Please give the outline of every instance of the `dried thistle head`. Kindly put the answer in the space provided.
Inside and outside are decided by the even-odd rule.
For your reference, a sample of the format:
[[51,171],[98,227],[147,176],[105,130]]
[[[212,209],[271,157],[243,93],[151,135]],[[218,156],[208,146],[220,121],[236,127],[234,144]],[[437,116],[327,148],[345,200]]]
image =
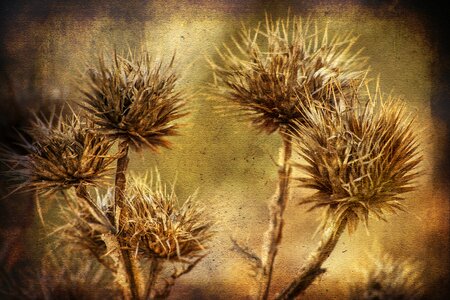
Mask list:
[[296,126],[296,123],[302,120],[303,116],[300,110],[309,97],[319,101],[328,102],[330,97],[329,91],[325,88],[331,79],[339,81],[343,91],[352,83],[361,81],[366,73],[366,59],[359,56],[360,51],[352,53],[352,48],[357,39],[350,34],[339,34],[329,37],[327,27],[322,31],[318,29],[318,25],[294,16],[274,21],[271,17],[267,16],[265,24],[254,29],[243,28],[238,40],[234,40],[235,46],[233,50],[225,46],[225,50],[219,52],[221,63],[211,63],[214,72],[216,83],[213,87],[245,116],[249,118],[256,127],[268,133],[272,133],[281,129],[285,131]]
[[162,62],[154,64],[148,55],[144,54],[137,56],[130,54],[125,57],[115,54],[111,62],[107,62],[104,58],[100,58],[98,67],[90,69],[86,85],[83,89],[84,96],[81,106],[86,110],[87,114],[98,127],[100,132],[112,139],[121,139],[129,142],[132,147],[138,150],[146,146],[155,152],[160,147],[169,147],[171,143],[165,138],[177,134],[178,125],[173,122],[186,114],[182,110],[185,103],[181,94],[176,89],[177,76],[173,69],[173,59],[167,66],[163,66]]
[[205,244],[212,235],[211,229],[212,223],[199,203],[194,201],[194,196],[189,197],[181,206],[173,189],[169,190],[161,181],[159,175],[151,180],[151,186],[146,183],[146,177],[142,178],[131,177],[127,187],[124,207],[116,211],[115,224],[111,224],[108,219],[111,214],[114,195],[111,191],[103,195],[98,194],[96,204],[100,211],[95,211],[84,202],[78,202],[65,209],[65,225],[59,230],[63,232],[65,241],[69,240],[88,250],[102,262],[106,265],[110,264],[105,256],[106,248],[103,235],[108,234],[113,234],[127,247],[140,253],[147,257],[165,258],[176,260],[190,259],[200,255],[205,248]]
[[121,224],[120,231],[130,248],[139,250],[148,257],[165,258],[175,260],[191,259],[199,255],[205,248],[205,244],[212,236],[212,222],[208,217],[201,205],[194,200],[195,196],[191,196],[180,205],[173,186],[169,190],[161,181],[158,174],[150,180],[151,185],[143,184],[143,180],[135,178],[128,184],[126,203],[121,213]]
[[94,210],[86,201],[72,201],[78,197],[70,193],[65,195],[67,198],[66,205],[61,207],[62,226],[55,227],[55,233],[58,232],[60,237],[60,242],[64,244],[70,243],[72,247],[76,247],[82,250],[86,250],[90,253],[101,263],[108,268],[113,269],[113,261],[109,259],[107,254],[108,250],[104,240],[104,235],[113,235],[117,234],[117,230],[108,218],[112,213],[112,208],[113,190],[109,189],[105,195],[101,195],[98,191],[95,201],[98,210]]
[[34,138],[34,142],[28,142],[24,137],[22,146],[27,154],[21,155],[11,152],[6,160],[12,165],[11,175],[26,180],[18,187],[43,192],[80,185],[96,185],[106,178],[111,164],[116,158],[108,154],[113,142],[95,134],[93,124],[73,115],[68,117],[53,117],[46,119],[37,117],[26,133]]
[[5,274],[0,274],[5,276],[0,276],[0,299],[43,300],[56,300],[60,299],[77,300],[112,299],[118,298],[118,292],[108,283],[111,279],[105,269],[91,261],[87,262],[80,259],[67,259],[74,256],[72,251],[66,249],[66,252],[61,254],[50,253],[42,258],[41,264],[38,268],[34,267],[25,268],[21,274],[13,278]]
[[379,259],[372,262],[373,266],[365,271],[364,280],[353,286],[350,292],[349,299],[354,300],[415,300],[424,299],[424,287],[422,269],[419,264],[413,261],[396,259],[389,255],[385,255]]
[[403,193],[414,190],[416,186],[414,180],[418,177],[417,166],[421,160],[418,149],[418,143],[413,127],[413,119],[407,114],[404,103],[398,99],[390,96],[384,100],[377,87],[377,92],[373,94],[352,93],[350,97],[336,97],[334,109],[316,102],[311,104],[304,114],[307,123],[300,125],[298,143],[299,154],[305,159],[306,163],[298,166],[307,175],[299,179],[303,187],[311,188],[317,191],[315,195],[305,202],[314,202],[313,208],[325,207],[327,216],[337,218],[338,221],[347,220],[351,232],[361,219],[367,225],[369,214],[384,219],[385,213],[403,209]]

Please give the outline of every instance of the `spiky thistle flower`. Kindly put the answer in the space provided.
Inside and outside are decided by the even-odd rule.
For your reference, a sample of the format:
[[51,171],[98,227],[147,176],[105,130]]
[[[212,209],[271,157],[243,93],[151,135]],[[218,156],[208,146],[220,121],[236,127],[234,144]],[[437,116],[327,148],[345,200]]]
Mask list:
[[111,62],[107,62],[104,58],[100,58],[98,67],[91,69],[88,76],[86,88],[82,88],[84,96],[81,106],[88,112],[88,116],[99,126],[99,131],[112,139],[119,139],[127,141],[133,147],[138,150],[146,146],[155,152],[160,147],[169,147],[170,143],[165,137],[177,134],[178,125],[172,122],[186,114],[182,110],[185,103],[182,95],[176,91],[177,76],[173,69],[173,60],[165,67],[162,62],[154,64],[148,54],[137,56],[130,54],[125,57],[115,54]]
[[26,133],[34,138],[34,142],[28,142],[24,137],[22,146],[27,154],[21,155],[11,152],[6,159],[12,166],[11,175],[26,180],[19,185],[19,188],[36,190],[42,192],[82,185],[96,185],[106,178],[111,164],[116,158],[108,154],[113,142],[95,134],[93,124],[73,115],[68,117],[52,117],[48,119],[36,117],[35,121]]
[[424,286],[422,269],[418,263],[410,260],[395,259],[390,255],[386,254],[379,259],[373,261],[373,266],[370,266],[365,272],[363,281],[356,284],[351,288],[349,299],[354,300],[415,300],[424,299]]
[[205,249],[205,244],[212,234],[211,229],[212,223],[208,218],[203,208],[194,199],[195,195],[191,196],[180,205],[173,188],[169,189],[160,181],[160,175],[156,175],[151,185],[142,184],[141,179],[134,178],[127,189],[127,203],[122,212],[123,223],[121,230],[128,239],[127,243],[133,250],[137,248],[150,257],[174,259],[193,258]]
[[68,238],[89,250],[98,258],[103,258],[106,248],[101,236],[110,232],[122,241],[124,246],[143,255],[148,258],[166,258],[175,260],[189,259],[197,256],[206,248],[205,244],[212,235],[211,229],[212,223],[208,218],[200,204],[194,201],[194,196],[189,197],[181,206],[175,193],[162,184],[159,175],[152,180],[152,185],[144,184],[146,177],[140,179],[132,177],[126,191],[125,204],[116,217],[116,224],[109,223],[108,216],[112,209],[113,193],[109,192],[104,195],[97,195],[97,205],[104,214],[100,215],[83,202],[67,209],[67,224],[62,228]]
[[90,252],[101,263],[109,269],[113,269],[113,262],[107,256],[107,248],[103,236],[108,234],[113,235],[117,234],[117,230],[108,218],[112,212],[112,208],[109,203],[105,203],[103,199],[108,199],[112,198],[112,190],[108,189],[106,197],[97,192],[97,196],[94,203],[98,209],[93,209],[91,205],[85,201],[69,201],[76,198],[73,194],[64,194],[67,198],[66,205],[61,207],[62,226],[55,227],[55,233],[59,233],[61,242],[65,244],[69,243],[73,246]]
[[[136,286],[137,296],[146,299],[150,297],[167,297],[177,278],[189,272],[204,256],[205,245],[212,235],[211,227],[212,223],[201,206],[193,200],[192,195],[180,206],[172,187],[170,191],[161,182],[158,174],[149,186],[146,178],[132,178],[125,192],[123,206],[113,212],[114,197],[112,190],[101,196],[98,192],[95,210],[87,201],[68,201],[70,205],[64,208],[64,225],[55,230],[62,233],[63,241],[78,244],[83,249],[90,251],[97,259],[101,263],[112,271],[116,281],[126,292],[129,287],[124,251],[128,251],[133,254],[129,258]],[[159,276],[163,276],[163,285],[156,287]],[[163,269],[172,273],[167,277],[167,272],[162,273]],[[143,278],[149,279],[146,285]],[[176,266],[181,264],[181,269]],[[168,260],[170,265],[166,267]],[[145,268],[145,272],[140,268]]]
[[74,300],[78,299],[83,300],[106,299],[119,299],[118,294],[114,287],[106,283],[110,280],[108,272],[94,263],[83,260],[68,260],[67,258],[73,256],[73,252],[65,252],[60,254],[50,253],[43,257],[39,268],[32,267],[24,269],[22,273],[13,278],[5,274],[0,271],[0,296],[4,299],[38,300],[54,300],[61,299]]
[[328,90],[324,88],[331,79],[337,80],[341,83],[341,87],[345,88],[355,81],[359,81],[366,75],[366,59],[360,56],[360,51],[351,53],[356,39],[351,33],[339,34],[329,37],[327,28],[319,31],[317,23],[312,24],[309,20],[305,21],[298,17],[274,20],[267,15],[262,30],[260,25],[254,29],[243,28],[238,40],[234,40],[234,50],[226,46],[224,51],[218,51],[222,62],[218,63],[211,62],[215,77],[216,83],[213,88],[220,97],[224,97],[244,115],[250,119],[256,127],[268,133],[274,132],[280,129],[287,130],[295,126],[297,122],[303,118],[300,109],[307,98],[313,98],[320,101],[329,101],[330,95]]
[[312,208],[325,207],[328,215],[325,222],[331,217],[348,221],[349,231],[355,229],[360,219],[367,225],[369,214],[385,220],[385,213],[403,209],[403,194],[416,188],[414,181],[418,176],[417,166],[422,159],[419,155],[417,138],[413,130],[413,119],[406,111],[404,102],[397,98],[389,96],[384,100],[377,86],[376,93],[353,93],[347,97],[335,97],[335,109],[325,108],[319,103],[311,101],[308,109],[303,110],[307,123],[299,125],[299,130],[302,134],[298,139],[299,154],[305,159],[306,164],[297,166],[308,175],[299,179],[303,187],[315,189],[317,193],[305,202],[315,203]]

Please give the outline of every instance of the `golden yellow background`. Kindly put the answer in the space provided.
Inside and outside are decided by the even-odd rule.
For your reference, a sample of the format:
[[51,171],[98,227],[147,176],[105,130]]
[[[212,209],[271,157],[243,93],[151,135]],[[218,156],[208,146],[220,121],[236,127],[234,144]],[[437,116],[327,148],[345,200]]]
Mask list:
[[[214,109],[215,102],[205,93],[205,87],[213,78],[204,56],[216,57],[215,48],[229,42],[241,27],[241,22],[251,27],[264,18],[263,6],[257,1],[165,1],[133,1],[111,6],[99,4],[93,9],[56,9],[43,18],[32,19],[33,12],[25,10],[15,19],[16,25],[7,32],[5,49],[9,55],[25,62],[11,74],[19,78],[34,72],[34,80],[41,85],[49,96],[48,105],[53,101],[77,101],[79,95],[74,85],[87,64],[95,63],[95,57],[102,51],[113,49],[123,50],[144,47],[156,57],[169,58],[175,50],[177,68],[181,76],[179,88],[197,92],[188,105],[191,114],[183,120],[187,125],[181,129],[182,135],[171,139],[175,147],[159,154],[135,153],[131,156],[131,169],[138,173],[158,167],[164,180],[171,181],[177,177],[177,192],[182,199],[199,189],[198,199],[206,204],[218,217],[217,235],[210,244],[210,255],[196,268],[175,285],[171,298],[209,296],[215,299],[244,299],[253,279],[247,266],[231,248],[230,236],[246,242],[258,253],[268,218],[266,204],[275,191],[277,180],[277,169],[271,157],[277,157],[280,140],[278,136],[261,134],[240,120],[221,116]],[[359,269],[380,252],[388,252],[399,257],[411,258],[423,264],[427,287],[432,287],[447,274],[449,214],[446,187],[434,171],[441,153],[440,142],[445,137],[442,127],[431,115],[430,100],[433,87],[431,80],[431,64],[436,57],[423,23],[414,13],[397,13],[394,8],[388,6],[375,10],[348,1],[330,5],[290,6],[293,13],[308,16],[322,24],[329,22],[330,31],[352,30],[355,35],[361,35],[356,47],[365,47],[363,55],[368,56],[372,77],[380,76],[382,90],[402,96],[407,101],[411,112],[417,113],[416,127],[420,136],[424,160],[420,167],[424,171],[418,191],[407,195],[405,203],[410,212],[390,216],[387,222],[371,219],[368,234],[361,225],[351,237],[346,233],[325,265],[328,271],[307,290],[304,299],[342,299],[353,281],[362,278]],[[312,236],[319,223],[320,212],[306,212],[306,207],[297,205],[299,199],[311,191],[296,189],[287,208],[283,242],[276,262],[272,292],[278,291],[291,280],[317,242],[317,237]],[[288,7],[278,4],[268,11],[275,17],[285,17]],[[32,248],[42,244],[30,242]],[[27,55],[31,52],[36,53],[32,58]]]

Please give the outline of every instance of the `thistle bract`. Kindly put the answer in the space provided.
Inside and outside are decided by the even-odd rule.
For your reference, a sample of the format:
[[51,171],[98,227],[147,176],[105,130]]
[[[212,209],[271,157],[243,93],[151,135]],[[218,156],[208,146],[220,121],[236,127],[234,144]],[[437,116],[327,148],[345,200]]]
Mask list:
[[49,120],[37,118],[31,128],[27,130],[27,134],[33,137],[33,142],[24,141],[22,146],[28,154],[20,155],[11,153],[7,159],[13,165],[12,174],[25,180],[20,186],[26,189],[38,190],[40,192],[51,191],[58,189],[82,185],[95,185],[100,183],[107,177],[111,164],[116,158],[108,154],[113,142],[95,135],[93,124],[74,116],[68,117],[50,118]]
[[71,208],[66,209],[66,217],[68,225],[63,226],[66,238],[81,245],[99,258],[105,255],[106,246],[102,239],[102,235],[109,234],[115,235],[126,247],[148,258],[164,258],[178,260],[194,258],[205,249],[205,244],[212,235],[211,229],[212,223],[208,218],[203,208],[190,197],[184,203],[180,205],[173,190],[169,191],[160,181],[159,177],[150,185],[144,184],[145,179],[132,178],[127,187],[124,206],[116,212],[115,222],[112,226],[108,219],[112,210],[113,192],[109,192],[104,195],[98,195],[96,203],[102,213],[93,210],[82,201]]
[[363,281],[353,286],[350,293],[349,299],[354,300],[391,299],[405,299],[415,300],[424,299],[424,287],[422,271],[418,263],[410,260],[395,259],[389,255],[386,255],[374,261],[372,265],[365,271],[365,277]]
[[352,53],[352,47],[357,39],[350,34],[329,36],[327,28],[319,30],[317,24],[313,24],[298,17],[290,17],[274,21],[267,15],[265,24],[254,29],[248,29],[244,27],[238,40],[234,40],[234,50],[226,47],[224,51],[219,52],[221,63],[212,63],[217,83],[214,88],[218,87],[220,96],[225,98],[235,105],[240,112],[251,120],[256,127],[268,133],[274,132],[280,129],[287,130],[296,126],[296,122],[302,120],[303,116],[301,112],[302,104],[308,98],[328,102],[330,97],[329,91],[325,88],[331,79],[338,80],[344,90],[355,81],[360,81],[365,75],[366,59],[358,55],[360,51]]
[[324,107],[319,103],[311,102],[304,115],[308,122],[300,125],[301,135],[298,139],[299,153],[307,163],[297,166],[308,175],[299,179],[302,186],[317,190],[316,194],[306,202],[314,203],[313,208],[325,207],[329,217],[333,216],[340,220],[347,219],[350,230],[355,228],[359,220],[367,222],[369,213],[383,219],[386,212],[394,212],[399,209],[403,209],[403,193],[414,190],[415,186],[414,180],[418,175],[416,168],[420,161],[417,139],[412,127],[412,119],[407,115],[403,101],[393,97],[383,100],[379,92],[372,94],[353,93],[350,97],[336,97],[335,101],[339,103],[332,107]]
[[127,242],[131,248],[137,248],[149,257],[158,257],[172,259],[192,258],[205,249],[205,243],[212,235],[211,229],[212,223],[208,218],[203,209],[199,204],[194,201],[192,196],[185,200],[183,204],[178,203],[177,197],[173,190],[169,190],[161,183],[158,177],[153,184],[149,186],[138,182],[135,180],[129,186],[127,190],[127,203],[123,210],[123,226],[120,230],[125,232],[128,239]]
[[177,134],[178,125],[172,122],[186,114],[181,111],[184,104],[182,97],[175,89],[177,77],[173,70],[172,62],[167,66],[163,66],[163,63],[153,63],[148,55],[136,57],[130,54],[126,57],[115,55],[111,63],[101,57],[98,67],[90,69],[87,79],[88,83],[83,89],[84,96],[81,106],[87,111],[88,115],[99,128],[99,132],[113,139],[127,140],[131,146],[138,150],[147,147],[154,151],[161,147],[169,147],[170,143],[165,137]]

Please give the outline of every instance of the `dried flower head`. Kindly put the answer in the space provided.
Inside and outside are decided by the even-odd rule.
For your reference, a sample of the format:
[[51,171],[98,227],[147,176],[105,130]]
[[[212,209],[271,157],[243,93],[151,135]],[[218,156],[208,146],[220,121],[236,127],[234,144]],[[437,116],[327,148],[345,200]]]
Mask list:
[[107,220],[112,211],[113,195],[111,191],[102,196],[98,194],[97,201],[98,211],[92,210],[90,206],[84,202],[80,202],[66,209],[66,225],[62,228],[65,235],[65,240],[69,239],[87,249],[106,265],[110,263],[104,258],[106,247],[102,236],[106,234],[113,234],[128,248],[142,254],[146,257],[166,258],[176,260],[193,258],[200,254],[205,248],[205,244],[212,234],[211,230],[212,222],[208,218],[203,208],[191,196],[180,206],[177,197],[172,188],[170,192],[161,182],[159,176],[156,176],[151,185],[145,183],[146,177],[140,179],[132,177],[127,187],[124,207],[115,216],[116,224],[113,225]]
[[138,150],[146,146],[155,151],[160,147],[169,147],[170,143],[165,137],[177,134],[178,125],[172,122],[186,114],[182,110],[184,103],[181,94],[175,91],[177,77],[173,69],[173,58],[168,66],[163,66],[162,62],[158,63],[153,63],[148,55],[135,56],[130,53],[126,58],[115,54],[112,63],[100,58],[98,67],[90,70],[86,86],[83,90],[84,98],[81,104],[95,124],[99,126],[100,132],[113,139],[120,139],[128,141],[131,146]]
[[22,147],[26,150],[27,155],[19,155],[11,152],[7,160],[12,166],[11,175],[26,180],[19,187],[43,192],[80,185],[94,185],[99,183],[107,177],[110,166],[116,157],[107,155],[113,143],[102,137],[95,135],[94,128],[92,124],[74,116],[57,118],[53,115],[50,119],[37,118],[26,133],[34,138],[34,142],[29,142],[24,138]]
[[389,255],[385,255],[374,262],[370,269],[366,270],[364,280],[351,288],[349,299],[354,300],[372,300],[376,299],[385,300],[414,300],[423,299],[424,291],[424,287],[422,270],[419,264],[410,260],[403,260],[395,259]]
[[413,119],[407,115],[404,103],[398,99],[390,96],[384,101],[378,89],[375,94],[352,93],[350,97],[335,97],[336,104],[334,108],[311,102],[304,114],[307,123],[299,125],[302,133],[298,140],[299,154],[305,159],[306,164],[297,166],[308,175],[299,179],[303,186],[317,190],[316,194],[307,201],[315,204],[312,208],[323,207],[327,208],[327,214],[341,220],[347,219],[350,231],[356,228],[358,220],[363,220],[367,226],[369,213],[383,219],[385,213],[403,209],[402,194],[414,190],[415,186],[413,181],[418,175],[416,168],[420,161],[417,139],[412,127]]
[[181,206],[172,186],[170,190],[161,182],[159,175],[150,181],[151,185],[142,184],[144,179],[133,178],[127,189],[127,203],[122,212],[121,217],[123,221],[120,230],[128,238],[127,243],[133,249],[137,248],[147,256],[174,259],[181,259],[192,258],[200,254],[205,248],[205,244],[212,234],[211,229],[212,223],[199,203],[194,201],[194,196],[190,196]]
[[60,241],[65,244],[69,243],[74,247],[78,247],[82,250],[87,250],[101,263],[112,270],[113,262],[107,257],[107,246],[104,240],[104,236],[109,234],[113,235],[117,234],[117,230],[108,218],[112,212],[112,208],[109,203],[104,202],[105,199],[112,199],[113,195],[112,190],[110,188],[105,196],[97,192],[97,196],[94,202],[98,209],[93,209],[92,205],[85,201],[69,201],[72,199],[77,199],[75,195],[70,193],[66,194],[67,200],[65,206],[61,206],[61,210],[62,226],[55,228],[55,232],[59,232],[61,237]]
[[331,79],[338,80],[343,89],[355,81],[360,81],[365,75],[366,59],[359,56],[360,51],[352,53],[352,47],[357,39],[350,34],[336,34],[330,38],[327,29],[319,30],[317,23],[313,24],[298,17],[274,20],[266,15],[266,21],[262,30],[259,26],[254,29],[243,28],[239,40],[234,40],[235,49],[233,50],[225,46],[225,50],[218,53],[223,61],[219,64],[211,63],[214,70],[216,83],[213,89],[219,89],[219,94],[235,105],[242,114],[250,119],[256,127],[270,134],[280,129],[288,130],[304,117],[300,110],[304,101],[309,98],[321,101],[328,101],[330,95],[325,87]]
[[113,299],[118,298],[118,294],[114,287],[107,284],[110,279],[108,272],[97,264],[78,259],[69,260],[68,257],[73,257],[73,251],[67,250],[62,254],[49,253],[43,257],[39,268],[31,267],[23,269],[22,273],[13,277],[4,274],[0,271],[0,299],[43,300],[57,300],[61,299],[76,300]]

